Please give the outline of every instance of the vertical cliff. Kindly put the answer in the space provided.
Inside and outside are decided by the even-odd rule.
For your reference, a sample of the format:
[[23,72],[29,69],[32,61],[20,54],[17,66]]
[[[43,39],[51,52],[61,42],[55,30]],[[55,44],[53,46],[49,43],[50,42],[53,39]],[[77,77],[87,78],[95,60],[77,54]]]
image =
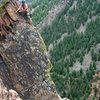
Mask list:
[[[50,75],[50,71],[52,66],[47,56],[45,45],[40,35],[36,29],[35,29],[30,25],[25,22],[25,21],[19,14],[15,13],[15,9],[16,11],[18,4],[17,6],[16,0],[10,0],[6,5],[6,7],[4,8],[8,7],[8,9],[3,8],[5,13],[4,16],[0,17],[2,22],[3,20],[4,22],[0,24],[3,28],[3,30],[1,26],[0,32],[1,38],[3,34],[4,35],[6,36],[6,39],[1,39],[0,44],[0,77],[3,81],[4,85],[8,88],[6,89],[14,89],[20,96],[23,100],[59,100],[59,98],[57,94],[56,93],[55,87],[53,82],[51,79]],[[9,9],[9,5],[10,5],[10,8],[14,8],[13,9]],[[6,33],[7,31],[7,35]]]

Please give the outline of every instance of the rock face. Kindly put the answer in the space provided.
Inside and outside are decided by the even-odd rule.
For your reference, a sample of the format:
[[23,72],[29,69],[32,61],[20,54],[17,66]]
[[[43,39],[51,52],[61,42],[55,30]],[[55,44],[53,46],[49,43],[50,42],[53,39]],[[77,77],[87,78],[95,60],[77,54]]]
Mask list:
[[[17,1],[18,0],[9,0],[9,1],[6,5],[4,12],[4,16],[0,16],[2,23],[0,23],[1,27],[0,25],[1,36],[5,35],[6,37],[6,39],[4,40],[0,39],[0,79],[2,79],[4,84],[6,87],[7,88],[3,87],[6,92],[7,93],[8,93],[7,89],[14,89],[9,91],[11,94],[13,90],[15,90],[23,100],[59,100],[59,98],[55,90],[55,87],[53,82],[51,79],[50,75],[50,71],[52,66],[47,56],[45,45],[40,35],[37,31],[37,30],[32,27],[31,25],[27,24],[23,18],[19,14],[15,13],[16,9],[18,8]],[[1,99],[0,100],[9,100],[6,98],[7,94],[6,96],[5,94],[5,99]],[[9,27],[10,26],[11,31],[8,31]],[[18,100],[16,99],[8,99],[11,100]],[[10,34],[6,34],[6,32],[8,33]],[[4,8],[2,9],[1,7],[2,11]],[[3,30],[2,28],[3,26]]]
[[23,100],[19,97],[17,92],[11,89],[12,90],[7,90],[7,89],[4,85],[3,81],[0,79],[0,100]]
[[41,37],[38,32],[29,25],[23,22],[19,22],[13,29],[15,33],[16,34],[11,34],[7,35],[7,37],[6,41],[1,41],[0,44],[0,77],[4,82],[4,83],[8,89],[13,89],[17,91],[22,99],[25,100],[59,100],[59,98],[56,93],[54,86],[54,84],[51,79],[50,76],[50,70],[52,66],[47,56],[46,55],[46,49]]

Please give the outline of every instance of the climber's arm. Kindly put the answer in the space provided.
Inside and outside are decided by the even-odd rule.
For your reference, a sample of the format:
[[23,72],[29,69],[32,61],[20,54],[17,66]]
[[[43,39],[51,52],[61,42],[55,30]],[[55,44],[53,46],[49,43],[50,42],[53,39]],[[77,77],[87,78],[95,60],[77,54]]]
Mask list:
[[23,5],[20,5],[16,12],[16,14],[19,10],[20,12],[20,10],[22,6]]

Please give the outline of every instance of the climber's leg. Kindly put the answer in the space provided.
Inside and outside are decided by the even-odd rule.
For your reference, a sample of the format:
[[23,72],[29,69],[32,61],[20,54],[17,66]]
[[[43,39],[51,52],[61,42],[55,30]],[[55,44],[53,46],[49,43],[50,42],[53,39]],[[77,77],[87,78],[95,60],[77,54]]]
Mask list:
[[32,27],[32,19],[30,18],[29,17],[26,21],[26,23],[30,24]]
[[32,19],[31,19],[29,11],[27,11],[29,10],[25,11],[24,18],[26,21],[26,23],[30,24],[32,27]]

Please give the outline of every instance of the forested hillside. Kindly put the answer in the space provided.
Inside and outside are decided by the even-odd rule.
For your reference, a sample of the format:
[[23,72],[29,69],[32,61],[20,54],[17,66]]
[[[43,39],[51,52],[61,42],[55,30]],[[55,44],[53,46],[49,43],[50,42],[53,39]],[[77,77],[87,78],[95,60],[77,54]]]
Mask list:
[[59,3],[57,2],[61,0],[41,0],[43,1],[39,0],[33,0],[32,3],[31,7],[32,9],[33,15],[32,16],[33,24],[36,25],[40,23],[40,21],[42,21],[44,17],[48,14],[48,12],[51,8],[52,7],[56,4]]
[[40,34],[34,26],[32,25],[31,20],[29,14],[28,10],[27,12],[27,7],[26,3],[23,2],[19,3],[18,0],[0,0],[0,100],[57,100],[61,100],[60,96],[57,94],[54,82],[52,80],[50,75],[50,71],[52,67],[52,65],[47,55],[47,51],[43,40]]
[[[100,0],[67,0],[67,3],[65,8],[57,17],[53,22],[52,25],[45,27],[45,29],[41,33],[49,52],[51,61],[52,61],[53,66],[51,74],[54,81],[56,85],[56,87],[59,93],[62,97],[67,97],[71,100],[86,100],[90,93],[91,82],[96,71],[96,70],[100,70]],[[37,19],[37,15],[32,17]],[[39,23],[34,21],[36,20],[33,20],[34,23]]]

